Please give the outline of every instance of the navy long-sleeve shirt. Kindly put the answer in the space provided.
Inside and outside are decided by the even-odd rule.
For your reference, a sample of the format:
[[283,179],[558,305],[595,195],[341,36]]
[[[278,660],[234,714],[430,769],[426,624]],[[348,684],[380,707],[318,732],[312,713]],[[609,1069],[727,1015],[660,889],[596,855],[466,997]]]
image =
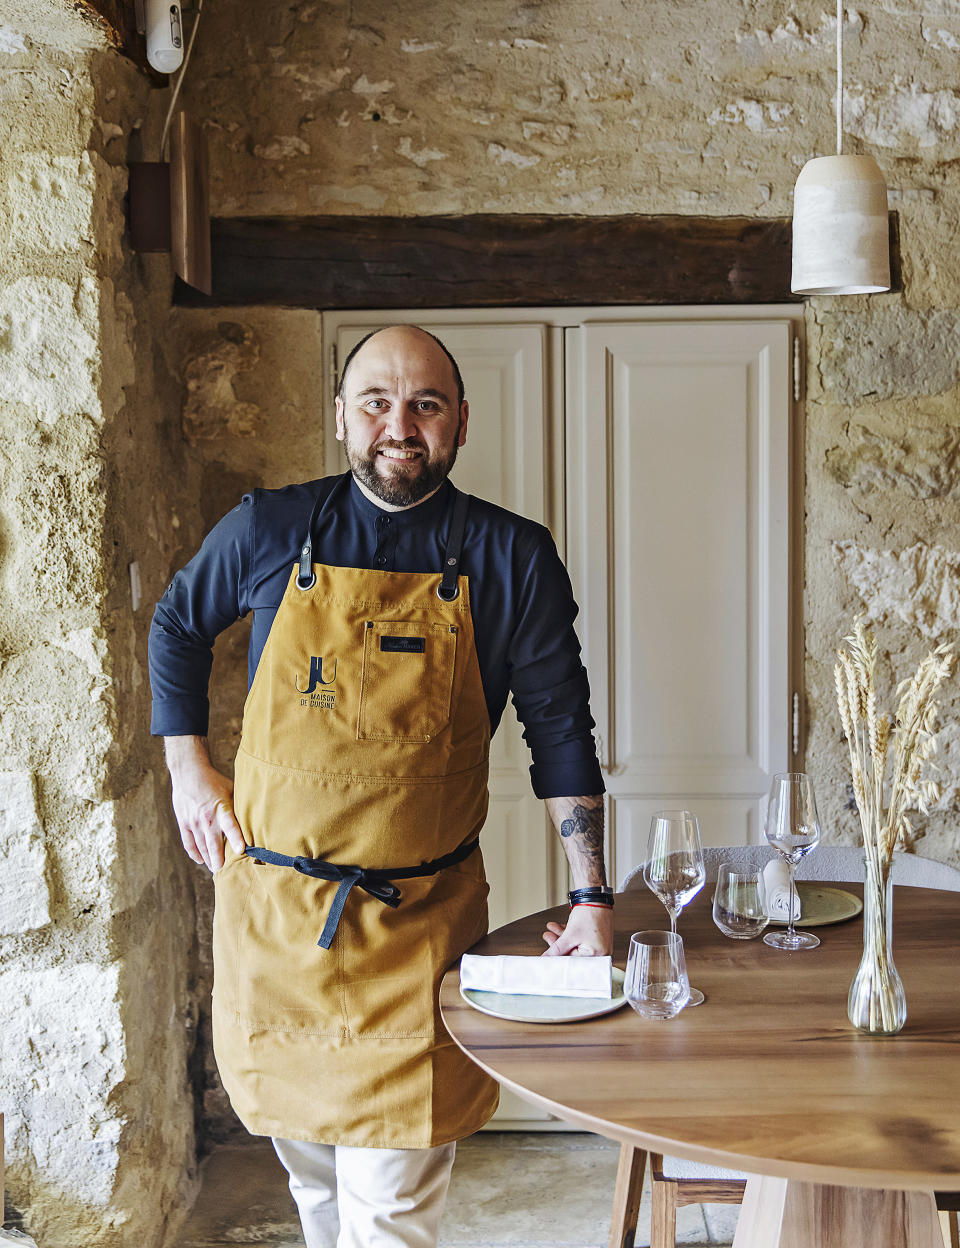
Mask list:
[[[329,565],[401,572],[442,572],[451,488],[449,481],[424,503],[403,511],[388,513],[366,498],[348,473],[277,490],[256,489],[214,527],[193,559],[173,579],[156,608],[148,643],[153,705],[152,732],[156,735],[207,735],[209,713],[207,692],[214,638],[250,610],[254,612],[248,659],[248,680],[252,680],[320,491],[331,494],[314,538],[313,561]],[[481,676],[492,736],[511,693],[532,756],[531,777],[537,797],[579,796],[604,792],[592,734],[588,682],[573,624],[577,611],[569,580],[549,532],[543,526],[475,497],[471,499],[459,571],[470,580],[472,615]]]

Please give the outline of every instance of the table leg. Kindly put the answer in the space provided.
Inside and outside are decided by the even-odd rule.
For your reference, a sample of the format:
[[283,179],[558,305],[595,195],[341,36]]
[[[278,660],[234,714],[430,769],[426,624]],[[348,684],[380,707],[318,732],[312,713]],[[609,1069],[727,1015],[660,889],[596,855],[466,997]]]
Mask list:
[[647,1155],[645,1151],[626,1144],[621,1144],[608,1243],[609,1248],[633,1248]]
[[748,1180],[732,1248],[877,1248],[944,1248],[933,1193],[829,1186],[763,1176],[751,1176]]

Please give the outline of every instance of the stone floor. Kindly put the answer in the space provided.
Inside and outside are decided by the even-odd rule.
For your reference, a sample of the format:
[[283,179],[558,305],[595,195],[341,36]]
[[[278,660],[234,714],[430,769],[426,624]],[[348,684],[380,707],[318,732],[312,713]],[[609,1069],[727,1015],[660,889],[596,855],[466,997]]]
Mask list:
[[[439,1243],[447,1248],[606,1248],[611,1201],[617,1165],[618,1145],[586,1133],[540,1133],[484,1132],[460,1143]],[[177,1243],[177,1248],[303,1248],[293,1203],[286,1189],[285,1174],[268,1143],[257,1140],[245,1146],[219,1149],[204,1163],[201,1195]],[[678,1211],[678,1245],[728,1245],[732,1241],[738,1210],[736,1206],[689,1206]],[[649,1190],[647,1186],[640,1215],[636,1246],[649,1245]]]

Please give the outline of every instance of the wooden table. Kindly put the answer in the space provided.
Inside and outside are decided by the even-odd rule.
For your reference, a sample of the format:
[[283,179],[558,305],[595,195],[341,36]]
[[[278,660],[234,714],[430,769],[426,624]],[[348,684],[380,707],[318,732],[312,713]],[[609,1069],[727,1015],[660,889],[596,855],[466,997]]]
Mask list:
[[[815,950],[787,954],[755,941],[728,940],[713,926],[707,888],[680,917],[690,980],[706,994],[706,1003],[665,1022],[642,1019],[628,1007],[602,1018],[568,1025],[517,1024],[488,1017],[462,1002],[456,968],[442,981],[441,1008],[449,1032],[464,1051],[503,1085],[570,1123],[636,1147],[751,1173],[748,1184],[734,1248],[857,1248],[942,1247],[932,1191],[960,1189],[960,894],[897,886],[894,905],[894,958],[905,985],[909,1021],[897,1038],[861,1036],[846,1021],[846,995],[861,954],[860,920],[817,929],[823,943]],[[617,897],[615,962],[624,967],[630,932],[664,925],[665,911],[645,889]],[[480,953],[537,953],[545,920],[566,914],[557,908],[519,920],[491,934],[474,947]]]

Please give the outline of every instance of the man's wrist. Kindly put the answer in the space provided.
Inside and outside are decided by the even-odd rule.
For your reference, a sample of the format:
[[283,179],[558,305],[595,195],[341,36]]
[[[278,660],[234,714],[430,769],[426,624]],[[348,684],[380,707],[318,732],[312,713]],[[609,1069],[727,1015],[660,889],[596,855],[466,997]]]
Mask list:
[[164,749],[166,763],[171,776],[176,776],[191,768],[210,764],[209,748],[206,737],[193,735],[164,736]]

